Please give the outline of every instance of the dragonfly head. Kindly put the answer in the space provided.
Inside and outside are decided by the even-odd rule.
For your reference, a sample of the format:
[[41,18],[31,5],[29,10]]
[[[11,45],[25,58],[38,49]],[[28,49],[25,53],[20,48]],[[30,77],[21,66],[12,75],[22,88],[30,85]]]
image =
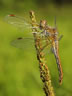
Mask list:
[[59,34],[58,33],[56,26],[55,28],[52,28],[53,33],[55,36]]
[[45,20],[41,20],[40,23],[40,29],[44,29],[46,27],[47,23],[47,21]]

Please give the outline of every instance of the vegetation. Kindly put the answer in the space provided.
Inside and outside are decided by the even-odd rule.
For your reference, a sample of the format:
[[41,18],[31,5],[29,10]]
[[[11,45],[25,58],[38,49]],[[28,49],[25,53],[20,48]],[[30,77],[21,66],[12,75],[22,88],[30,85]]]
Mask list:
[[63,39],[60,41],[59,46],[59,52],[60,54],[63,71],[64,74],[63,81],[62,85],[60,87],[58,80],[58,73],[57,66],[55,60],[54,55],[50,54],[46,55],[47,63],[48,66],[51,74],[52,80],[52,84],[54,87],[56,96],[71,96],[72,92],[72,87],[71,89],[72,83],[72,76],[71,78],[72,70],[72,50],[72,44],[71,46],[72,38],[72,32],[71,34],[72,29],[71,25],[72,21],[71,16],[72,18],[71,10],[72,12],[72,6],[68,5],[67,4],[60,7],[57,6],[53,4],[48,4],[50,5],[43,8],[39,8],[34,2],[27,2],[23,5],[21,6],[22,3],[19,4],[19,5],[15,3],[18,9],[16,11],[15,7],[14,7],[10,5],[11,3],[8,4],[11,6],[7,7],[7,5],[2,8],[1,6],[0,11],[0,49],[0,96],[43,96],[42,83],[40,79],[40,76],[38,66],[38,62],[36,58],[36,55],[35,50],[32,49],[32,48],[24,50],[19,49],[12,46],[11,46],[10,42],[18,37],[27,37],[29,32],[29,30],[28,29],[24,29],[24,32],[20,32],[23,30],[18,30],[17,28],[13,26],[8,24],[4,21],[4,17],[9,14],[14,13],[18,15],[23,17],[23,16],[28,20],[30,21],[28,16],[29,16],[28,12],[32,9],[36,12],[36,15],[38,20],[42,19],[46,19],[50,25],[54,26],[54,18],[56,15],[57,19],[57,26],[60,34],[63,34]]

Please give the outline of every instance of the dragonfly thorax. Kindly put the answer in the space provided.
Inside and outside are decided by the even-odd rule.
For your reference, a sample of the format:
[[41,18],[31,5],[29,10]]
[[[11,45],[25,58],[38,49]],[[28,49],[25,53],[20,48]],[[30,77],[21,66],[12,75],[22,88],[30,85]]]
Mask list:
[[40,23],[40,29],[45,29],[45,28],[47,25],[47,21],[45,20],[41,20]]

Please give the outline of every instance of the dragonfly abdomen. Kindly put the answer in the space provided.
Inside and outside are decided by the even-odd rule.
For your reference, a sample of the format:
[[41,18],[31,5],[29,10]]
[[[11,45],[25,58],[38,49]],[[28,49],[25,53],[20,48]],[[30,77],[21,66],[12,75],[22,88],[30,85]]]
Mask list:
[[59,55],[58,42],[57,40],[55,43],[54,41],[53,48],[53,52],[56,59],[56,61],[59,73],[59,83],[61,84],[62,83],[63,75],[61,63]]

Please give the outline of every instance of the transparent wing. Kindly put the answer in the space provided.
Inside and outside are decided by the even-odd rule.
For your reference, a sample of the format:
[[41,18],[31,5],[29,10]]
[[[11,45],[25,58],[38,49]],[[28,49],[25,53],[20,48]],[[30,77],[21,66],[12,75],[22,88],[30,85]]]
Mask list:
[[[23,37],[21,37],[17,38],[17,39],[12,41],[11,44],[12,46],[22,49],[26,50],[30,50],[35,49],[35,45],[34,38],[32,37],[25,37],[27,38]],[[46,42],[45,38],[43,38],[42,42],[43,48],[42,52],[43,51],[46,53],[44,54],[53,53],[53,49],[51,45],[51,42],[53,41],[48,41],[48,45]]]
[[[30,50],[28,51],[33,50],[35,50],[35,45],[34,38],[30,37],[32,38],[27,37],[29,38],[25,37],[27,38],[23,37],[24,38],[21,37],[17,38],[17,39],[12,41],[11,44],[12,46],[25,50]],[[47,40],[43,39],[43,42],[42,42],[44,46],[44,48],[45,49],[41,50],[45,52],[45,54],[50,53],[52,53],[51,49],[50,42],[49,43],[47,46],[46,41]]]
[[49,54],[53,53],[52,48],[50,40],[48,45],[46,45],[48,44],[44,45],[44,50],[43,50],[45,54]]
[[5,21],[9,23],[10,24],[11,24],[20,28],[32,28],[31,23],[26,20],[22,17],[17,16],[13,14],[9,14],[11,15],[7,15],[5,18]]
[[34,47],[34,39],[32,38],[24,38],[21,37],[17,38],[17,39],[12,41],[11,44],[12,46],[22,49],[26,50],[27,49],[33,49]]

